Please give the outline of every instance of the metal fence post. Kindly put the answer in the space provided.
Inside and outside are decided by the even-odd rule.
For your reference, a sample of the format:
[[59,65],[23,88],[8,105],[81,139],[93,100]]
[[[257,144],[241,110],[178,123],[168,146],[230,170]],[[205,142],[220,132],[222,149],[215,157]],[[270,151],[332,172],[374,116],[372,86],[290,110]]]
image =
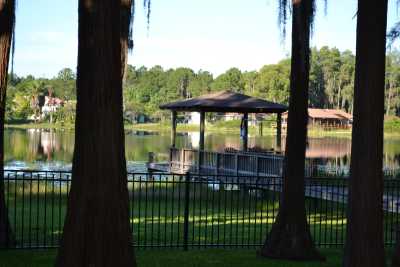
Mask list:
[[190,174],[188,171],[185,176],[185,197],[184,216],[184,241],[183,248],[184,246],[184,251],[187,251],[188,249],[188,245],[189,225],[189,211],[190,191]]

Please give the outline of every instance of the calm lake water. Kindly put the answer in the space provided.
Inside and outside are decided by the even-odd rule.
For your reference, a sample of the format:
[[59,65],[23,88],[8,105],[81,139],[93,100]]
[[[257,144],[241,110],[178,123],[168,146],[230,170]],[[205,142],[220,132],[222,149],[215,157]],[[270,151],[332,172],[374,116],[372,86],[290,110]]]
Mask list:
[[[74,132],[70,131],[30,129],[26,130],[18,129],[5,129],[5,164],[8,169],[64,170],[70,170],[74,144]],[[136,131],[126,131],[126,155],[129,170],[145,170],[145,163],[148,158],[148,152],[156,152],[159,161],[167,160],[170,143],[170,136],[169,132],[163,133]],[[309,138],[307,153],[307,157],[311,158],[318,164],[331,166],[348,167],[351,149],[351,138],[323,137],[325,138]],[[223,151],[225,147],[240,148],[240,134],[213,134],[206,134],[205,141],[206,149],[212,150]],[[389,138],[384,141],[384,165],[388,168],[400,168],[400,138]],[[249,147],[257,146],[266,149],[276,148],[275,136],[249,136]],[[197,148],[199,133],[177,133],[177,147]]]

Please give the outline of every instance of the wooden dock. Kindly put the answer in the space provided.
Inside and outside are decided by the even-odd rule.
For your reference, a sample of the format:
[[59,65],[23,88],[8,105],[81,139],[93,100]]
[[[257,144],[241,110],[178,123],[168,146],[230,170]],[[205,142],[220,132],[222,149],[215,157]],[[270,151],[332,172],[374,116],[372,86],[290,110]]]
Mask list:
[[[268,153],[240,152],[218,152],[202,151],[191,149],[184,149],[170,148],[169,162],[159,163],[149,162],[148,167],[149,171],[163,172],[177,174],[183,174],[190,173],[199,179],[216,180],[221,183],[234,184],[238,184],[252,188],[263,189],[279,192],[282,192],[282,182],[283,156],[278,154]],[[320,179],[307,178],[305,186],[305,196],[311,198],[326,200],[344,204],[347,203],[348,193],[347,185],[345,178],[342,179],[343,184],[340,185],[328,182],[330,178]],[[385,193],[383,197],[383,210],[389,212],[400,213],[400,192],[395,194]],[[311,177],[315,166],[309,166],[306,163],[305,177]],[[335,181],[333,177],[331,182]]]
[[191,149],[184,149],[170,148],[169,162],[165,163],[159,163],[149,162],[148,167],[150,171],[158,171],[169,172],[179,174],[183,174],[188,172],[193,173],[222,175],[251,176],[257,177],[257,176],[280,177],[282,176],[283,161],[284,157],[280,154],[272,153],[237,152],[222,152],[202,151]]

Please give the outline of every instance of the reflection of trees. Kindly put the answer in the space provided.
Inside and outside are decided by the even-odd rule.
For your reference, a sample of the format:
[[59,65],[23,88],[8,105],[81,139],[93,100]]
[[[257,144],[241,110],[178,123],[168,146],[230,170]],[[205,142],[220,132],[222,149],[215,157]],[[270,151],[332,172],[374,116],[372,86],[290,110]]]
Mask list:
[[[164,135],[160,135],[156,134],[156,135],[151,134],[145,135],[146,134],[141,135],[135,132],[127,132],[125,138],[125,149],[126,157],[127,161],[147,161],[148,157],[148,152],[154,152],[158,154],[163,154],[168,153],[170,145],[170,137],[168,134]],[[177,141],[179,145],[179,137]]]
[[350,155],[351,149],[351,139],[329,138],[309,138],[308,142],[308,146],[306,154],[307,158],[341,158]]
[[5,130],[5,156],[6,160],[18,160],[31,162],[37,159],[37,150],[39,141],[38,140],[38,136],[34,136],[31,140],[25,130]]
[[63,132],[46,130],[32,129],[27,130],[5,130],[5,157],[6,161],[14,160],[25,161],[30,163],[36,161],[62,161],[67,163],[71,162],[73,150],[73,133],[69,132]]
[[[25,161],[29,163],[37,161],[45,161],[49,162],[54,161],[64,162],[67,164],[71,163],[74,146],[74,133],[71,131],[30,130],[8,129],[5,132],[5,161],[8,162],[12,160]],[[307,157],[312,158],[315,164],[341,166],[348,166],[349,164],[351,145],[351,139],[347,138],[340,138],[329,137],[325,138],[309,138],[309,144],[307,152]],[[170,137],[169,133],[161,134],[154,134],[131,132],[127,132],[125,140],[126,148],[126,157],[128,161],[147,161],[148,157],[148,152],[154,152],[162,156],[161,160],[167,160],[170,144]],[[240,149],[240,138],[238,134],[216,134],[212,133],[206,135],[205,144],[206,149],[216,151],[224,151],[225,147],[230,147]],[[386,139],[384,145],[384,165],[390,168],[398,168],[400,165],[400,139]],[[270,149],[275,147],[275,137],[271,135],[262,137],[258,136],[253,136],[249,138],[249,147],[256,146],[265,149]],[[183,133],[178,133],[177,138],[177,148],[196,148],[198,143],[198,139],[195,134]]]

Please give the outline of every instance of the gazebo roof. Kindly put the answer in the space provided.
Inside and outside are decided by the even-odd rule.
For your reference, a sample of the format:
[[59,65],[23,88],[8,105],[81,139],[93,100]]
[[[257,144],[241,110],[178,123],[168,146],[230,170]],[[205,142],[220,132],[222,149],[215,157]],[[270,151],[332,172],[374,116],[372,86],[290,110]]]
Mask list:
[[287,106],[257,98],[230,91],[222,91],[213,93],[197,97],[165,104],[160,106],[161,109],[167,109],[175,111],[187,111],[222,112],[251,113],[283,113],[288,109]]

